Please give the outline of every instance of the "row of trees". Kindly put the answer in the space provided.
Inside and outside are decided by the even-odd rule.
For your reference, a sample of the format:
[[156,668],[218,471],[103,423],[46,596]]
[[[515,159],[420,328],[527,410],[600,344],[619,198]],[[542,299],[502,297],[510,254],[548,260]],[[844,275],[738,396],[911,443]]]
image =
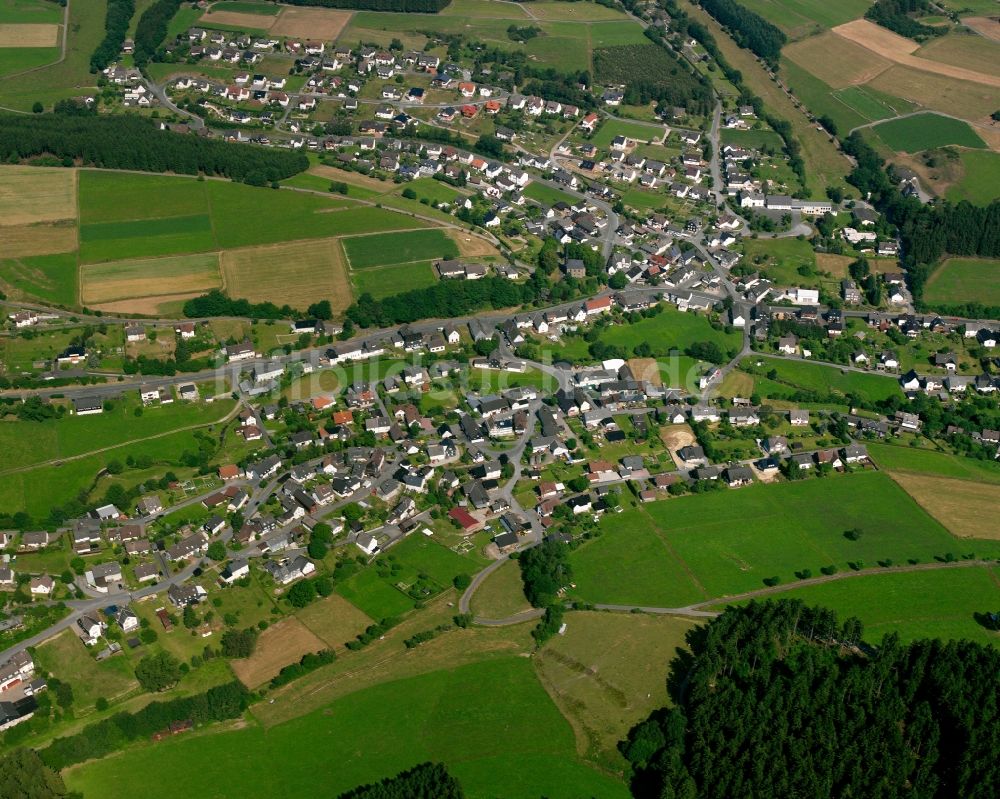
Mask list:
[[79,112],[32,115],[0,115],[0,161],[15,162],[40,156],[54,156],[70,167],[76,162],[95,167],[195,175],[200,173],[227,177],[237,181],[260,185],[290,177],[308,168],[308,158],[301,153],[234,143],[160,130],[157,121],[131,115],[99,116],[94,113]]
[[437,13],[449,5],[452,0],[282,0],[290,5],[356,9],[363,10],[424,13]]
[[85,727],[79,733],[55,739],[40,755],[46,765],[58,771],[70,765],[106,755],[135,740],[146,738],[176,722],[189,720],[196,724],[238,718],[248,705],[250,695],[244,686],[236,680],[210,689],[203,693],[162,702],[153,702],[134,713],[120,713]]
[[170,22],[181,6],[182,0],[157,0],[143,12],[138,21],[135,36],[134,60],[137,66],[141,68],[152,59],[159,49],[167,34]]
[[567,544],[553,540],[546,540],[540,545],[521,552],[518,557],[525,596],[534,608],[545,608],[545,614],[531,634],[539,646],[558,632],[562,624],[564,608],[559,596],[563,588],[572,581],[572,570],[569,558],[570,549]]
[[105,22],[105,35],[91,56],[90,62],[91,72],[97,72],[104,69],[118,58],[123,46],[131,19],[135,10],[135,0],[108,0]]
[[948,26],[935,27],[923,24],[912,18],[911,14],[927,14],[934,13],[928,0],[877,0],[865,13],[866,18],[900,35],[919,41],[942,35],[948,31]]
[[855,796],[860,797],[995,797],[1000,791],[1000,739],[994,733],[1000,718],[1000,653],[991,647],[965,641],[923,640],[903,646],[896,635],[886,636],[876,649],[862,643],[863,627],[856,618],[839,622],[834,612],[795,600],[728,608],[723,615],[687,635],[690,651],[674,659],[667,685],[674,705],[657,711],[633,729],[619,747],[633,767],[632,792],[637,797]]
[[271,302],[253,303],[245,299],[234,299],[217,289],[212,289],[207,294],[187,300],[183,307],[184,315],[191,318],[233,316],[260,319],[280,319],[301,316],[299,312],[287,305],[278,306]]
[[729,31],[734,40],[742,47],[749,50],[773,66],[778,64],[781,49],[787,40],[783,32],[773,24],[733,0],[700,0],[700,5],[714,18]]

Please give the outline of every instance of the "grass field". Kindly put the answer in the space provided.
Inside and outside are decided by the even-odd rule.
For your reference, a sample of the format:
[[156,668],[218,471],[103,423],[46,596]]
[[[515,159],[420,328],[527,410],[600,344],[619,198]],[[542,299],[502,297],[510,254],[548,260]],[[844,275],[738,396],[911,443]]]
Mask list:
[[920,47],[915,54],[919,57],[976,71],[994,75],[1000,75],[1000,43],[975,33],[969,32],[962,33],[955,31],[945,36],[932,38]]
[[81,302],[90,305],[136,298],[161,297],[190,292],[201,292],[222,286],[219,269],[219,259],[216,253],[201,254],[151,259],[111,262],[86,265],[81,268]]
[[[987,541],[959,542],[909,498],[889,477],[875,472],[773,485],[759,485],[733,492],[711,493],[652,503],[602,521],[603,535],[579,548],[572,556],[578,596],[590,602],[675,607],[706,597],[722,596],[760,588],[764,578],[775,576],[786,582],[794,580],[794,572],[808,568],[818,575],[820,566],[833,565],[844,571],[850,561],[863,561],[868,567],[885,558],[901,563],[912,557],[926,562],[938,555],[976,550],[977,555],[990,556],[998,547]],[[842,536],[845,529],[862,528],[862,538],[853,542]]]
[[36,648],[34,657],[38,665],[57,678],[67,682],[73,687],[74,706],[77,711],[92,709],[97,699],[102,697],[110,701],[138,687],[127,657],[120,655],[101,662],[96,661],[90,651],[72,631],[67,630]]
[[[85,3],[78,2],[69,4],[69,30],[65,60],[22,75],[8,72],[6,77],[0,78],[0,105],[20,110],[29,110],[37,100],[50,109],[56,100],[82,94],[96,86],[96,78],[89,71],[91,55],[104,35],[107,0],[91,0]],[[22,69],[36,65],[28,63]],[[58,9],[60,18],[62,9]]]
[[431,261],[416,262],[363,269],[353,273],[352,280],[357,294],[370,293],[375,299],[379,299],[408,291],[433,285],[438,279]]
[[558,202],[565,202],[571,205],[576,201],[576,197],[537,181],[533,181],[525,189],[523,193],[527,197],[543,204],[552,205]]
[[836,148],[826,133],[818,130],[800,110],[796,109],[788,97],[767,75],[751,54],[736,45],[710,16],[694,4],[688,2],[682,4],[682,8],[711,31],[727,61],[741,73],[748,87],[762,98],[766,106],[776,115],[789,121],[801,146],[807,174],[807,190],[810,197],[823,197],[827,186],[846,186],[845,178],[850,168],[849,162]]
[[312,240],[224,251],[221,260],[223,277],[227,291],[231,296],[246,298],[256,303],[279,298],[296,308],[304,309],[318,300],[328,299],[335,313],[347,308],[353,299],[338,240],[332,239]]
[[930,113],[923,113],[910,117],[884,122],[874,127],[874,131],[885,144],[894,150],[906,152],[916,152],[949,145],[956,145],[974,148],[985,148],[985,144],[966,122]]
[[58,4],[44,0],[0,0],[0,24],[35,24],[58,23],[62,21],[62,9]]
[[0,284],[5,292],[13,298],[19,296],[36,298],[59,305],[72,306],[77,303],[77,271],[76,256],[72,254],[55,254],[0,260]]
[[949,258],[938,267],[927,281],[925,297],[928,302],[956,303],[969,302],[980,302],[987,305],[1000,305],[1000,260],[992,259]]
[[898,633],[904,642],[922,638],[962,638],[985,643],[1000,644],[1000,636],[986,630],[974,621],[973,613],[993,612],[1000,601],[1000,576],[995,569],[974,567],[909,573],[887,573],[848,579],[800,588],[791,588],[776,595],[781,598],[800,599],[810,605],[820,605],[835,610],[841,619],[851,616],[859,618],[865,624],[865,640],[876,645],[886,633]]
[[721,139],[723,144],[732,144],[759,149],[769,148],[777,152],[782,149],[782,141],[779,135],[771,130],[746,130],[723,128],[721,132]]
[[787,45],[783,50],[783,62],[792,61],[831,87],[838,88],[863,84],[890,67],[891,62],[868,49],[828,30],[820,35]]
[[360,270],[372,267],[406,263],[431,259],[454,258],[458,256],[458,246],[442,230],[430,229],[385,235],[359,236],[343,239],[343,246],[352,270]]
[[[584,764],[576,755],[573,732],[533,674],[529,659],[506,658],[382,684],[345,696],[325,708],[265,731],[256,726],[205,735],[183,736],[154,745],[144,745],[126,754],[75,768],[65,776],[71,789],[111,799],[141,794],[149,799],[197,794],[207,784],[226,785],[227,794],[247,796],[292,795],[306,799],[333,796],[360,783],[391,775],[425,760],[443,761],[461,782],[468,797],[547,797],[562,799],[595,796],[610,799],[629,796],[625,784]],[[232,769],[230,754],[235,751],[264,751],[281,758],[282,768],[275,768],[271,757],[247,758],[239,769]]]
[[866,0],[849,0],[834,4],[826,3],[821,0],[745,0],[744,5],[780,28],[792,39],[798,39],[862,16],[870,5]]
[[870,442],[868,446],[870,455],[880,467],[891,472],[903,471],[1000,485],[1000,463],[979,460],[927,450]]
[[984,109],[1000,107],[1000,89],[968,81],[960,80],[901,65],[894,65],[870,81],[868,85],[877,90],[906,99],[928,109],[954,115],[971,121],[982,119],[987,113]]
[[748,262],[760,267],[765,271],[768,278],[779,285],[810,285],[809,277],[798,273],[798,268],[805,267],[811,271],[816,271],[816,255],[808,241],[801,241],[796,238],[782,239],[744,239],[743,244],[744,253]]
[[297,619],[323,641],[327,648],[342,651],[346,642],[352,640],[374,621],[348,601],[336,594],[331,595],[315,602],[295,614]]
[[662,125],[646,124],[615,119],[609,119],[604,121],[600,128],[591,138],[591,142],[598,147],[607,148],[616,136],[623,136],[643,142],[659,141],[663,139],[667,131]]
[[948,188],[946,197],[955,203],[965,199],[977,205],[987,205],[1000,195],[1000,154],[991,151],[963,150],[960,154],[960,159],[963,169],[963,174],[960,180]]
[[748,362],[763,361],[765,371],[775,370],[777,375],[773,380],[755,377],[756,391],[764,396],[781,398],[783,390],[805,389],[824,393],[838,393],[846,395],[856,393],[875,401],[898,395],[901,391],[895,377],[841,370],[837,367],[771,357],[753,356]]
[[567,627],[565,635],[553,637],[534,659],[536,672],[555,702],[576,732],[578,749],[590,759],[609,769],[620,770],[624,765],[616,746],[632,726],[665,702],[664,674],[677,649],[685,647],[685,635],[694,625],[693,621],[683,618],[588,612],[576,612],[565,615]]
[[486,579],[473,595],[472,610],[476,615],[486,618],[500,619],[527,610],[531,607],[524,595],[519,565],[513,561],[507,561]]

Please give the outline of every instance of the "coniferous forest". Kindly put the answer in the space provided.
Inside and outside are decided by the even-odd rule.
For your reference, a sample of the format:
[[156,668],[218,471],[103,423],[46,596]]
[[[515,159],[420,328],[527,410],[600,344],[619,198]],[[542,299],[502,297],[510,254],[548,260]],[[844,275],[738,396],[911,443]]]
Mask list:
[[749,50],[762,59],[772,65],[777,65],[781,49],[787,40],[785,34],[777,27],[761,16],[732,0],[699,0],[699,4],[728,31],[737,44]]
[[304,154],[285,150],[237,144],[161,130],[155,121],[134,116],[103,116],[85,112],[44,114],[30,116],[0,115],[0,160],[10,163],[42,156],[53,156],[71,167],[75,162],[100,168],[216,175],[259,185],[289,177],[308,168],[308,160]]
[[674,705],[657,711],[633,729],[620,748],[633,767],[632,790],[634,797],[665,799],[811,797],[986,799],[1000,795],[1000,652],[969,641],[917,641],[905,646],[892,634],[873,647],[863,642],[863,627],[857,619],[838,620],[833,611],[789,600],[729,608],[724,614],[688,634],[689,649],[674,660],[667,683]]

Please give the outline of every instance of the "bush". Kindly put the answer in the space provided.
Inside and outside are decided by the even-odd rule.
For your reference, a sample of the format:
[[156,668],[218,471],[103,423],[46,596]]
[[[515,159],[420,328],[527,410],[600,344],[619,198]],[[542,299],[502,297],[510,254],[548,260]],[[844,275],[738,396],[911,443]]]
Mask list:
[[181,676],[180,662],[174,656],[167,652],[160,653],[142,658],[136,666],[135,675],[140,684],[146,691],[157,692],[170,688],[178,682]]

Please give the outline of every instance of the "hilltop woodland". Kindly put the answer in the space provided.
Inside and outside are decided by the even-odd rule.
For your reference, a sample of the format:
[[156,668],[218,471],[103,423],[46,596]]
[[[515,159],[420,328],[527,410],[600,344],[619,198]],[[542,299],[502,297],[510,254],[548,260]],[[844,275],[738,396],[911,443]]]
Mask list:
[[363,785],[340,795],[339,799],[462,799],[465,795],[459,783],[447,770],[443,764],[426,762],[402,772],[394,777],[383,779],[377,783]]
[[729,607],[724,614],[688,634],[689,651],[675,658],[667,684],[674,703],[633,728],[620,748],[633,767],[632,794],[643,799],[775,796],[986,799],[1000,795],[1000,739],[995,735],[1000,712],[1000,652],[969,641],[920,640],[903,647],[895,635],[887,635],[876,649],[862,642],[863,626],[853,617],[840,624],[832,610],[807,607],[797,600]]
[[737,44],[753,53],[773,66],[777,65],[782,47],[787,40],[783,32],[767,20],[733,0],[700,0],[700,5],[727,30]]
[[[922,302],[923,288],[934,264],[946,254],[990,258],[1000,257],[1000,200],[995,200],[985,207],[973,205],[965,201],[955,204],[943,201],[930,205],[923,204],[916,197],[904,197],[893,178],[886,169],[884,160],[856,131],[843,141],[843,151],[856,159],[856,166],[847,179],[865,195],[870,192],[872,202],[900,232],[904,264],[910,289],[919,308],[931,308]],[[978,303],[968,303],[960,305],[934,305],[932,310],[975,318],[988,316],[1000,318],[1000,308],[991,308]]]
[[51,165],[78,165],[102,168],[195,175],[200,173],[227,177],[233,180],[262,186],[294,175],[308,168],[308,159],[301,153],[228,142],[160,130],[156,121],[135,116],[99,116],[67,100],[53,113],[29,116],[17,115],[0,115],[0,161],[11,164],[30,159],[51,159]]

